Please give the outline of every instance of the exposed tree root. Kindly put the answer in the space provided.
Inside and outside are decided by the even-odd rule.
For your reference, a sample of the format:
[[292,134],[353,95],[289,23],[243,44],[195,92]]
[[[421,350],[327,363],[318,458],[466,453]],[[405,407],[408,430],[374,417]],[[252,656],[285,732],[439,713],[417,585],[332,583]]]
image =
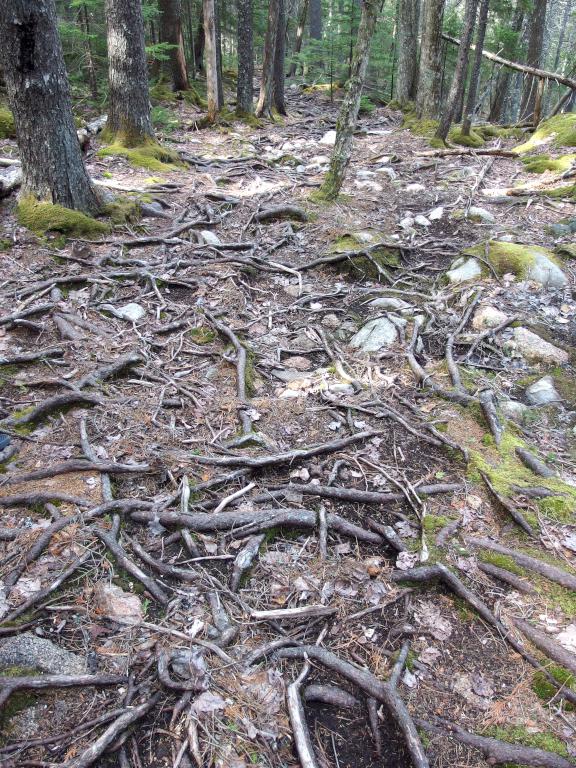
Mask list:
[[497,492],[488,477],[484,472],[480,472],[482,478],[491,494],[501,507],[503,507],[517,524],[529,535],[533,538],[536,538],[536,534],[517,507],[510,501]]
[[515,626],[529,639],[532,644],[550,658],[576,675],[576,655],[567,650],[550,636],[539,630],[527,622],[521,619],[514,619]]

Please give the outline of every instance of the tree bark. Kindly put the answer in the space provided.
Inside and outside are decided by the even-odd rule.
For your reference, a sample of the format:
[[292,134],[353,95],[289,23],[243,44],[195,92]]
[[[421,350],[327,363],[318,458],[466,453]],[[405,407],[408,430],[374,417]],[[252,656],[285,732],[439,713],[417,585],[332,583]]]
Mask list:
[[160,23],[159,30],[160,40],[173,46],[169,51],[169,61],[164,63],[169,70],[174,91],[183,91],[189,89],[188,77],[182,31],[182,15],[181,0],[157,0],[160,13]]
[[96,212],[99,206],[97,198],[84,165],[73,119],[70,92],[57,25],[56,10],[54,0],[11,0],[0,5],[0,68],[4,73],[9,101],[14,117],[23,175],[22,185],[24,194],[84,212]]
[[86,37],[86,47],[87,63],[88,79],[91,95],[94,100],[98,100],[98,89],[91,38],[89,17],[86,5],[83,5],[81,9],[81,14],[82,24],[84,28],[84,32]]
[[239,116],[251,115],[253,111],[253,81],[254,77],[253,54],[253,35],[252,0],[236,0],[237,16],[238,73],[237,82],[237,106],[236,111]]
[[482,60],[482,53],[487,25],[489,6],[490,0],[481,0],[475,46],[475,53],[468,91],[465,116],[463,121],[462,130],[462,135],[469,136],[474,115],[476,108],[476,100],[480,76]]
[[446,103],[435,136],[442,141],[446,140],[455,113],[462,99],[465,84],[469,53],[476,19],[478,0],[466,0],[464,18],[464,24],[454,73]]
[[205,45],[206,73],[207,95],[207,120],[211,123],[215,122],[218,113],[220,109],[219,97],[216,34],[215,5],[215,0],[203,0],[204,37]]
[[321,0],[309,0],[309,28],[310,38],[314,40],[322,40],[322,7]]
[[135,146],[153,138],[148,85],[148,72],[145,46],[144,25],[140,0],[105,0],[107,31],[109,72],[109,105],[106,132],[109,136],[117,137],[124,146]]
[[[508,68],[505,68],[498,76],[494,100],[491,105],[489,117],[489,122],[498,122],[502,119],[511,78],[511,74]],[[508,59],[516,55],[517,38],[523,27],[525,12],[522,0],[518,0],[512,21],[511,30],[516,35],[512,40],[508,40],[504,47],[503,53]]]
[[276,110],[280,115],[287,115],[285,100],[285,54],[286,32],[287,21],[286,17],[285,0],[278,0],[279,7],[278,16],[278,26],[274,54],[273,77],[273,103]]
[[198,22],[195,44],[195,59],[194,64],[196,73],[204,71],[204,56],[205,40],[204,21],[202,16]]
[[271,109],[273,92],[274,74],[274,64],[279,15],[280,10],[279,5],[280,0],[269,0],[269,9],[263,56],[262,75],[259,97],[255,112],[256,116],[261,117],[266,115],[271,117]]
[[224,105],[223,76],[222,65],[221,23],[221,10],[220,6],[221,0],[214,0],[215,22],[216,57],[217,67],[217,82],[218,104],[218,108],[222,109]]
[[420,58],[416,104],[416,110],[419,118],[435,117],[438,111],[440,96],[441,66],[441,38],[444,10],[444,0],[424,0],[423,9],[423,31]]
[[[527,63],[529,67],[538,68],[542,62],[543,46],[545,27],[547,4],[547,0],[533,0],[533,9],[529,20],[529,33]],[[531,76],[525,79],[520,109],[520,120],[533,114],[536,100],[536,84]]]
[[415,99],[416,93],[417,61],[417,47],[419,16],[419,0],[399,0],[398,7],[398,13],[396,47],[398,52],[397,63],[396,87],[395,92],[397,100],[402,106]]
[[290,78],[294,77],[296,73],[297,63],[297,57],[301,50],[304,32],[308,11],[309,0],[302,0],[300,12],[297,25],[293,54],[294,57],[291,63],[289,71],[287,76]]
[[352,66],[352,73],[348,85],[348,89],[342,105],[337,123],[337,130],[336,141],[331,160],[330,168],[319,192],[319,197],[329,200],[335,199],[338,195],[344,181],[352,150],[353,134],[356,127],[360,101],[365,80],[371,45],[379,9],[379,0],[363,0],[361,17],[357,37]]

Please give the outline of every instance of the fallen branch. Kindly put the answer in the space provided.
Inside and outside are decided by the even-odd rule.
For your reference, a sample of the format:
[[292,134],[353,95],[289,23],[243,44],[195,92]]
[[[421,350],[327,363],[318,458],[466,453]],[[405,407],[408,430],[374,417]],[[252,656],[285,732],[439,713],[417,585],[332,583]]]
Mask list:
[[534,627],[530,624],[522,619],[517,618],[512,620],[516,627],[529,639],[532,644],[550,658],[576,675],[576,655],[567,650],[549,635]]
[[318,605],[310,605],[294,608],[266,610],[255,610],[250,612],[250,617],[256,620],[275,620],[298,619],[303,619],[311,617],[319,617],[332,615],[337,612],[337,609],[326,606]]
[[551,478],[556,476],[556,473],[552,470],[542,461],[527,450],[521,447],[516,447],[515,452],[523,464],[534,473],[545,478]]
[[55,303],[46,303],[24,309],[24,310],[14,312],[10,314],[0,317],[0,326],[8,324],[20,319],[35,315],[36,314],[40,314],[48,312],[55,308]]
[[439,149],[414,152],[417,157],[436,157],[459,156],[485,156],[508,157],[516,158],[517,154],[512,151],[494,148],[482,148],[474,149],[462,147],[462,148]]
[[253,220],[261,223],[263,222],[289,218],[304,222],[308,221],[308,216],[303,210],[295,206],[286,205],[284,206],[278,206],[265,209],[254,214]]
[[135,353],[130,353],[109,364],[87,374],[75,382],[75,387],[80,390],[87,386],[93,386],[101,382],[111,378],[128,368],[132,366],[143,362],[142,357]]
[[260,547],[265,538],[264,533],[250,538],[245,546],[239,551],[234,560],[231,578],[230,579],[230,587],[231,591],[236,592],[244,575],[249,569],[258,553]]
[[0,365],[16,365],[28,363],[51,358],[58,358],[63,356],[64,350],[60,347],[52,347],[44,350],[40,350],[36,352],[18,354],[10,357],[0,357]]
[[122,676],[105,674],[101,675],[87,675],[52,675],[30,676],[0,676],[0,706],[3,706],[11,695],[18,690],[41,690],[55,688],[120,685],[126,682],[126,677]]

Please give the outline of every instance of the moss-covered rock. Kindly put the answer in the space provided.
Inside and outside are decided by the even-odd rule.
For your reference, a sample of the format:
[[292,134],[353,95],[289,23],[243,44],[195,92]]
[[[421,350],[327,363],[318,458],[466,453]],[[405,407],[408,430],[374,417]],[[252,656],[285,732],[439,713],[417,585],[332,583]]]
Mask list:
[[0,139],[11,138],[15,138],[15,125],[13,115],[9,108],[2,104],[0,104]]
[[418,118],[415,112],[407,109],[404,113],[404,119],[401,127],[408,129],[415,135],[430,139],[433,139],[439,124],[437,120],[426,118]]
[[154,140],[149,140],[135,146],[129,141],[118,135],[109,145],[99,150],[98,155],[102,157],[118,156],[126,158],[132,166],[142,167],[155,172],[163,172],[175,170],[184,166],[176,153],[162,146]]
[[549,155],[543,154],[544,155],[531,156],[522,158],[522,162],[526,170],[531,173],[543,173],[547,171],[563,172],[569,169],[576,158],[576,154],[567,154],[554,158]]
[[32,196],[25,196],[19,200],[16,210],[18,222],[36,234],[41,235],[54,231],[74,236],[94,237],[110,232],[110,226],[83,213],[54,204],[37,200]]
[[355,257],[354,259],[344,260],[335,265],[349,273],[357,274],[359,270],[371,278],[376,278],[380,275],[379,268],[385,269],[400,265],[398,251],[379,244],[385,239],[382,234],[374,230],[364,230],[355,232],[346,232],[341,235],[331,244],[329,251],[334,254],[351,252],[355,253],[365,248],[368,255]]
[[449,141],[455,144],[467,147],[474,148],[482,147],[485,143],[484,139],[481,134],[474,130],[470,131],[469,135],[464,135],[460,128],[453,128],[449,133],[448,137]]
[[529,279],[551,287],[562,287],[566,284],[567,280],[562,270],[559,258],[551,251],[540,246],[512,243],[504,241],[492,240],[471,247],[463,251],[462,256],[472,257],[478,260],[487,276],[489,276],[489,270],[486,264],[487,261],[499,276],[509,273],[513,274],[522,279]]
[[141,207],[139,203],[135,198],[120,196],[107,203],[103,207],[103,214],[110,218],[114,224],[136,223],[140,220],[142,213]]
[[541,122],[538,126],[536,130],[528,140],[515,148],[513,151],[518,154],[524,154],[538,147],[550,144],[557,147],[565,146],[570,147],[576,146],[576,113],[565,113],[547,119]]

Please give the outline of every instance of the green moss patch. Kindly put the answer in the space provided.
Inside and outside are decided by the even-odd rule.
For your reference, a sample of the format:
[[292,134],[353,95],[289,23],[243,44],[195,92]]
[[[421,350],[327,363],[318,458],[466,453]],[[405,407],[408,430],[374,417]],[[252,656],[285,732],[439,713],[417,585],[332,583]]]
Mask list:
[[[556,687],[549,681],[543,672],[536,672],[532,679],[532,689],[540,699],[546,702],[550,701],[556,695],[557,691]],[[547,672],[556,680],[561,687],[575,689],[576,685],[576,679],[572,673],[560,666],[553,664],[548,664],[546,667]],[[573,704],[565,702],[565,711],[573,711],[575,708]]]
[[114,224],[136,223],[140,220],[142,213],[139,202],[133,198],[121,196],[103,206],[103,213],[111,219]]
[[217,335],[215,331],[204,326],[199,326],[193,328],[189,330],[188,334],[196,344],[201,345],[212,343],[216,339]]
[[522,278],[526,277],[529,268],[533,266],[538,256],[544,256],[560,266],[559,260],[550,250],[537,246],[491,240],[463,250],[462,255],[477,258],[482,262],[489,261],[498,275],[510,273]]
[[149,141],[137,146],[128,146],[121,138],[117,138],[113,143],[99,150],[98,156],[103,157],[115,156],[124,157],[131,165],[144,168],[156,172],[163,172],[176,170],[183,167],[182,163],[179,159],[176,153],[163,147],[155,141]]
[[529,747],[537,748],[558,754],[566,758],[570,757],[566,744],[559,738],[549,732],[539,732],[533,733],[523,726],[514,726],[506,728],[496,726],[492,726],[485,730],[483,735],[511,743],[518,744]]
[[369,256],[360,256],[334,264],[337,268],[351,274],[356,274],[360,271],[372,278],[377,279],[380,273],[379,267],[384,270],[400,265],[398,251],[379,244],[382,240],[382,234],[371,230],[367,230],[358,233],[350,232],[344,233],[333,242],[329,249],[330,253],[356,253],[366,247]]
[[39,201],[31,196],[25,196],[19,200],[16,210],[18,222],[40,236],[51,231],[61,232],[67,235],[93,237],[108,233],[110,229],[109,225],[78,211],[72,210],[52,203]]
[[576,154],[567,154],[554,158],[549,155],[543,154],[544,155],[531,156],[522,158],[522,162],[526,170],[531,173],[543,173],[547,171],[563,172],[569,169],[576,158]]
[[454,128],[449,133],[448,137],[449,141],[455,144],[467,147],[476,148],[482,147],[485,143],[484,139],[481,134],[474,130],[470,131],[469,135],[464,135],[460,129]]
[[11,138],[15,138],[16,135],[15,130],[15,125],[13,115],[9,108],[4,105],[0,104],[0,139]]
[[402,128],[408,129],[415,135],[430,139],[433,139],[439,124],[437,120],[424,118],[418,118],[415,112],[409,111],[407,110],[404,114],[404,119],[402,124]]
[[516,147],[513,151],[518,154],[524,154],[540,146],[550,144],[557,147],[565,146],[570,147],[576,146],[576,113],[568,113],[555,116],[541,122],[536,130],[528,140],[522,144]]

